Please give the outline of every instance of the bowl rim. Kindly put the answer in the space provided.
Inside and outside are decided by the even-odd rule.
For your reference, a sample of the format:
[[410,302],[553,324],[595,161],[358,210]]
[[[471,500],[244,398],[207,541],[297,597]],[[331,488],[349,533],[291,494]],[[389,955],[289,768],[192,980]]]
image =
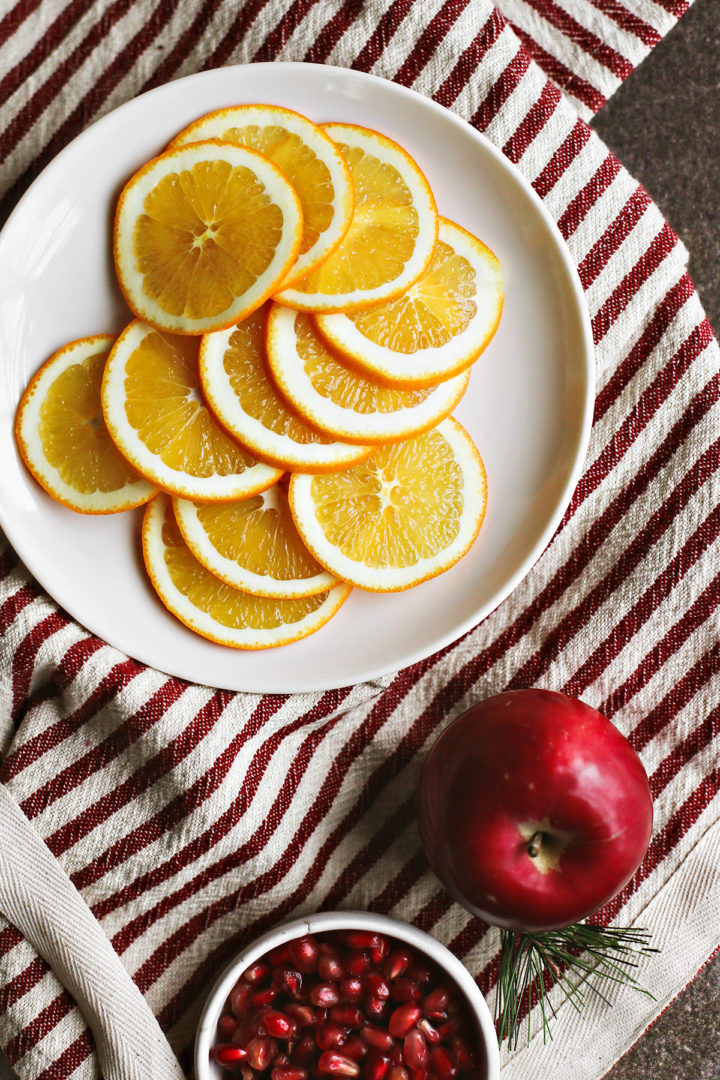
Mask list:
[[427,955],[450,975],[465,996],[476,1018],[484,1047],[487,1066],[485,1080],[499,1080],[500,1058],[494,1023],[485,999],[467,968],[448,948],[431,935],[409,923],[383,915],[360,911],[351,910],[315,913],[283,922],[256,938],[225,967],[208,994],[198,1024],[195,1045],[195,1080],[216,1080],[222,1074],[210,1063],[210,1051],[221,1009],[241,971],[270,950],[299,936],[341,929],[371,929],[406,942]]

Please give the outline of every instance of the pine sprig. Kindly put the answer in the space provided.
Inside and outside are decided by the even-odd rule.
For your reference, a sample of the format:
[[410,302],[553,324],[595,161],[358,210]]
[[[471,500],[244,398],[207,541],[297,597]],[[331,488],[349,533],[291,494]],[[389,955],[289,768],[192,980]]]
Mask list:
[[[659,951],[649,946],[650,932],[644,929],[609,927],[578,923],[563,928],[534,934],[501,929],[501,959],[496,991],[495,1018],[500,1043],[507,1038],[509,1048],[514,1049],[518,1044],[523,1017],[527,1016],[527,1040],[530,1041],[530,1015],[534,1004],[540,1007],[544,1041],[552,1037],[549,1014],[556,1015],[547,992],[558,984],[570,1003],[579,1013],[586,1002],[586,990],[591,991],[610,1004],[602,989],[602,980],[628,985],[652,998],[652,993],[640,985],[634,975],[642,956]],[[567,974],[574,971],[582,975],[579,984],[574,983]]]

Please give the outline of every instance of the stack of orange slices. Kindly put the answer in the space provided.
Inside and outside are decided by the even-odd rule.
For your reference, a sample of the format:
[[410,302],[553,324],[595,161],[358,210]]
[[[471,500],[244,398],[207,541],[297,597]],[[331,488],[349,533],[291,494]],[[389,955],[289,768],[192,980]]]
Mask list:
[[126,183],[116,207],[113,248],[118,281],[134,318],[117,338],[100,334],[65,345],[39,370],[22,397],[16,419],[17,444],[31,473],[49,494],[75,511],[98,515],[147,505],[141,534],[147,572],[164,606],[191,629],[224,645],[248,649],[282,645],[306,636],[330,620],[354,587],[374,592],[403,591],[447,570],[467,552],[481,528],[487,497],[484,463],[468,434],[450,414],[467,389],[471,368],[495,334],[503,304],[503,280],[495,254],[462,227],[439,216],[432,191],[420,168],[400,145],[372,129],[338,123],[321,126],[284,107],[253,104],[220,109],[192,123]]

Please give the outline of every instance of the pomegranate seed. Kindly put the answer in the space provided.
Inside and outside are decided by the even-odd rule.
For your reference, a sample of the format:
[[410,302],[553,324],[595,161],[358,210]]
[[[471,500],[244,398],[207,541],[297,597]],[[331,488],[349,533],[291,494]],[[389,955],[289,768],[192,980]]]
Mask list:
[[426,1015],[432,1018],[441,1019],[446,1019],[447,1015],[446,1011],[450,1000],[450,995],[447,989],[442,986],[438,986],[423,998],[423,1008]]
[[389,1049],[388,1053],[394,1065],[404,1065],[404,1058],[401,1045],[398,1043],[394,1043],[392,1047]]
[[230,994],[229,1001],[231,1011],[238,1019],[242,1019],[247,1016],[248,1000],[249,995],[252,991],[251,986],[244,982],[238,982],[232,990]]
[[255,1034],[262,1035],[268,1034],[264,1025],[264,1019],[266,1015],[272,1011],[269,1006],[260,1006],[255,1012],[252,1017],[251,1022],[254,1028]]
[[388,1011],[387,1006],[388,1003],[384,1000],[375,998],[366,1000],[364,1007],[365,1014],[369,1020],[379,1021],[384,1019]]
[[211,1057],[229,1080],[287,1080],[324,1080],[333,1075],[350,1080],[468,1080],[477,1072],[477,1042],[462,996],[431,960],[399,942],[367,930],[350,930],[303,936],[276,948],[249,966],[230,992],[219,1021]]
[[379,944],[370,950],[371,961],[377,966],[381,964],[388,952],[389,946],[386,939],[381,938]]
[[267,987],[252,993],[249,998],[249,1003],[251,1007],[256,1008],[263,1006],[271,1006],[278,992],[270,987]]
[[236,1018],[229,1014],[224,1014],[219,1017],[217,1024],[217,1032],[219,1037],[224,1040],[232,1038],[237,1027],[237,1022]]
[[421,984],[426,984],[430,982],[432,978],[432,972],[424,964],[415,961],[408,970],[408,976]]
[[429,1053],[426,1041],[422,1033],[416,1027],[405,1037],[403,1049],[405,1058],[407,1065],[414,1069],[426,1067],[429,1057]]
[[316,1053],[316,1045],[315,1040],[311,1034],[307,1033],[301,1037],[292,1050],[291,1057],[293,1064],[306,1065],[314,1060]]
[[461,1070],[469,1071],[473,1069],[476,1063],[475,1055],[472,1050],[464,1040],[459,1037],[454,1037],[452,1041],[452,1048],[453,1056]]
[[368,1050],[367,1044],[363,1040],[358,1034],[351,1034],[347,1039],[343,1046],[343,1053],[354,1060],[361,1061],[367,1056]]
[[422,1017],[417,1023],[417,1027],[431,1044],[435,1044],[440,1041],[440,1037],[439,1033],[432,1025],[426,1017]]
[[315,1005],[328,1008],[339,1003],[340,997],[337,985],[331,982],[322,982],[315,985],[310,991],[310,1000]]
[[271,970],[268,964],[261,962],[256,962],[243,972],[242,977],[246,982],[255,985],[260,985],[269,981],[271,974]]
[[386,999],[390,996],[390,988],[386,980],[380,975],[376,973],[368,973],[365,980],[365,984],[369,992],[369,996],[373,998]]
[[272,1080],[307,1080],[307,1070],[300,1066],[287,1064],[275,1065],[272,1070],[270,1075]]
[[376,933],[367,931],[357,930],[348,932],[345,939],[348,946],[354,950],[372,949],[387,943],[383,937]]
[[382,1050],[389,1050],[393,1045],[393,1039],[389,1032],[381,1028],[367,1025],[361,1029],[360,1035],[366,1042],[375,1047]]
[[438,1027],[438,1032],[441,1041],[446,1042],[459,1031],[459,1021],[457,1017],[453,1017]]
[[267,957],[268,962],[274,967],[286,965],[290,959],[290,951],[288,943],[277,947],[270,952]]
[[359,1075],[360,1068],[357,1062],[346,1056],[332,1051],[324,1051],[320,1057],[317,1066],[319,1072],[326,1075],[336,1075],[354,1077]]
[[318,961],[317,969],[321,978],[325,980],[339,980],[344,974],[343,968],[336,953],[325,953],[321,952]]
[[370,965],[370,959],[365,952],[354,951],[349,953],[345,961],[345,970],[350,975],[362,975],[367,971]]
[[264,1027],[268,1034],[276,1038],[283,1039],[287,1039],[291,1037],[293,1033],[294,1023],[283,1013],[276,1010],[271,1010],[264,1015],[263,1020]]
[[341,979],[339,983],[339,990],[343,999],[349,1001],[356,1001],[361,998],[363,991],[363,984],[361,979],[356,976],[352,976]]
[[368,1080],[384,1080],[390,1070],[392,1063],[390,1058],[374,1049],[368,1057],[364,1070],[364,1077]]
[[315,1038],[318,1046],[321,1050],[329,1050],[343,1045],[347,1037],[347,1032],[345,1028],[339,1024],[335,1023],[327,1023],[316,1030]]
[[302,973],[309,974],[314,973],[317,969],[319,951],[318,944],[310,934],[288,943],[291,957],[295,965]]
[[391,985],[391,995],[393,999],[398,1002],[406,1002],[419,1000],[421,997],[421,989],[417,982],[406,977],[398,977]]
[[257,1071],[264,1071],[270,1064],[274,1058],[277,1052],[277,1046],[272,1039],[265,1037],[256,1037],[247,1045],[247,1062],[250,1067]]
[[342,1004],[331,1007],[329,1015],[331,1020],[337,1023],[353,1029],[358,1029],[362,1027],[365,1021],[363,1014],[358,1007],[348,1004]]
[[388,956],[383,969],[385,977],[391,980],[405,974],[412,961],[412,954],[406,949],[394,949]]
[[457,1075],[458,1071],[457,1065],[453,1062],[450,1056],[443,1046],[435,1046],[430,1053],[430,1066],[433,1073],[440,1080],[452,1080]]
[[222,1066],[231,1066],[243,1062],[246,1057],[246,1051],[242,1047],[231,1044],[221,1044],[214,1047],[213,1054],[215,1061]]
[[276,968],[273,975],[273,986],[279,991],[287,994],[292,997],[299,997],[302,988],[303,978],[300,972],[290,967],[285,966]]
[[301,1027],[313,1026],[317,1021],[317,1012],[312,1006],[300,1003],[290,1002],[285,1007],[285,1012]]
[[248,1043],[255,1037],[256,1033],[254,1022],[249,1019],[240,1022],[237,1026],[234,1034],[232,1038],[233,1043],[247,1048]]
[[417,1021],[421,1016],[421,1010],[417,1005],[407,1003],[400,1006],[391,1014],[388,1025],[390,1033],[397,1038],[404,1038],[412,1028],[416,1025]]

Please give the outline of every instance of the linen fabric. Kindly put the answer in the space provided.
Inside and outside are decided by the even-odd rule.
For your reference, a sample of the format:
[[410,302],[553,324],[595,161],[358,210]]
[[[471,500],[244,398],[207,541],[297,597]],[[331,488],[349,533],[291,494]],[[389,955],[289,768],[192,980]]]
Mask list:
[[[585,122],[688,7],[677,0],[435,0],[341,3],[336,0],[186,0],[86,2],[20,0],[0,18],[2,211],[7,214],[32,177],[91,120],[145,89],[191,72],[235,62],[299,60],[350,66],[399,81],[449,107],[485,133],[529,178],[567,240],[587,296],[596,346],[597,399],[592,437],[583,475],[559,529],[527,578],[497,610],[457,643],[388,679],[346,690],[288,697],[234,694],[188,684],[142,666],[83,630],[44,595],[7,545],[0,566],[0,702],[5,750],[0,781],[90,909],[190,1074],[193,1033],[206,990],[240,947],[281,919],[321,908],[368,908],[412,921],[445,942],[466,963],[493,1004],[498,935],[453,903],[426,866],[414,822],[413,798],[424,752],[444,725],[478,698],[512,687],[541,686],[579,696],[605,713],[634,743],[650,776],[656,817],[649,853],[631,883],[601,913],[602,920],[649,926],[661,953],[645,962],[641,975],[655,999],[626,990],[612,992],[613,1010],[592,998],[581,1017],[555,992],[554,1042],[544,1046],[539,1016],[531,1015],[532,1044],[503,1057],[506,1080],[597,1080],[693,976],[718,944],[720,892],[717,737],[719,724],[718,535],[720,530],[718,349],[686,269],[686,251],[640,184],[633,180]],[[0,1044],[23,1080],[90,1080],[101,1075],[88,1020],[30,942],[10,921],[0,927]]]

